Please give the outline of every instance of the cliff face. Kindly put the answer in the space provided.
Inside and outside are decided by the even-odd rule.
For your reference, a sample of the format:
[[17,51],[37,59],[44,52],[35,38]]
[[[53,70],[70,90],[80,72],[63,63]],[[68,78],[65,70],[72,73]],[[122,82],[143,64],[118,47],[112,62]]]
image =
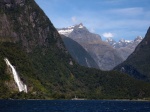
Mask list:
[[150,61],[150,51],[149,53],[150,49],[150,28],[149,28],[146,34],[144,39],[139,44],[135,49],[135,51],[128,57],[126,61],[122,63],[114,69],[130,74],[130,75],[139,79],[141,79],[145,80],[150,81],[150,71],[149,73],[150,67],[149,65]]
[[[62,41],[60,36],[55,28],[48,18],[35,2],[34,0],[1,0],[0,3],[0,78],[0,84],[2,85],[0,88],[1,93],[0,94],[1,98],[4,97],[12,97],[16,89],[15,84],[12,79],[10,75],[6,70],[6,63],[4,62],[4,58],[8,58],[12,63],[15,67],[21,78],[27,85],[29,89],[29,92],[34,93],[38,98],[42,94],[46,92],[46,84],[40,84],[46,82],[50,82],[50,77],[52,77],[51,80],[54,80],[54,76],[58,74],[65,74],[64,71],[68,71],[66,66],[71,60],[73,64],[74,63],[65,48]],[[58,70],[60,72],[55,72]],[[49,75],[52,74],[52,76]]]
[[1,8],[0,15],[0,26],[1,24],[0,31],[0,41],[11,42],[18,43],[16,42],[22,43],[23,48],[25,48],[27,52],[33,51],[32,50],[33,48],[37,46],[48,46],[55,41],[57,41],[57,43],[58,47],[63,48],[63,45],[60,45],[60,40],[61,42],[59,35],[48,18],[46,16],[43,11],[39,9],[39,8],[33,0],[2,0],[0,3]]

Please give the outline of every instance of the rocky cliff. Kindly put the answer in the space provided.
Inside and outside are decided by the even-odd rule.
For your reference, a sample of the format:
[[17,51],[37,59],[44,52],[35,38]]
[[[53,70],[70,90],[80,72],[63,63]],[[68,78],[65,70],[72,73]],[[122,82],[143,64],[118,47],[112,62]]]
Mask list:
[[57,41],[57,46],[61,48],[62,47],[63,47],[60,43],[61,39],[60,41],[59,35],[50,21],[46,16],[42,10],[39,10],[39,8],[33,0],[30,1],[26,0],[1,0],[0,5],[1,5],[0,18],[0,25],[1,25],[0,29],[0,33],[1,41],[4,41],[17,43],[17,42],[21,43],[23,48],[25,48],[27,52],[29,52],[37,46],[47,46],[51,45],[48,43],[54,43],[52,42]]
[[141,79],[145,80],[150,81],[150,72],[149,74],[150,66],[149,67],[150,59],[150,52],[149,54],[150,46],[150,28],[149,28],[145,36],[145,37],[139,44],[135,49],[135,51],[128,57],[126,61],[122,63],[114,69],[130,74],[130,75],[139,79]]
[[[0,87],[1,93],[1,97],[16,97],[18,93],[16,93],[16,86],[10,86],[15,84],[13,80],[10,76],[6,69],[6,63],[4,62],[4,58],[8,58],[12,63],[15,67],[21,78],[25,82],[26,82],[29,89],[29,96],[25,96],[28,97],[33,96],[33,94],[40,98],[44,96],[42,94],[46,92],[46,84],[40,84],[46,82],[49,78],[45,76],[50,74],[49,73],[56,74],[60,74],[56,72],[52,72],[51,66],[55,66],[57,72],[57,66],[62,74],[62,68],[66,65],[63,63],[67,63],[69,67],[70,60],[74,63],[68,53],[64,46],[60,36],[56,29],[55,29],[53,25],[44,13],[35,2],[34,0],[1,0],[0,3],[0,40],[0,67],[0,74],[1,78],[0,82],[2,86]],[[57,63],[62,63],[62,65]],[[43,80],[38,80],[41,78]]]

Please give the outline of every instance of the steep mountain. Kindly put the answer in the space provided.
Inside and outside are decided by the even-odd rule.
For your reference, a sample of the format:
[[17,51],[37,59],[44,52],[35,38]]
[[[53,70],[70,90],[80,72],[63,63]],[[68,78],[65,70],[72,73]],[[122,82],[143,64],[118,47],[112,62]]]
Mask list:
[[[51,80],[59,80],[55,77],[60,77],[65,74],[66,76],[68,73],[68,69],[66,63],[69,67],[69,62],[72,61],[71,57],[67,53],[62,41],[57,31],[49,20],[41,9],[37,5],[34,0],[1,0],[0,5],[1,8],[0,13],[0,44],[1,62],[0,66],[1,74],[0,75],[7,79],[3,81],[2,77],[2,82],[6,82],[6,84],[2,83],[1,90],[11,90],[7,92],[9,97],[15,97],[16,91],[15,86],[11,87],[8,86],[13,85],[12,77],[8,77],[10,73],[6,68],[6,63],[4,62],[4,58],[8,58],[11,63],[15,66],[21,78],[21,79],[25,81],[28,87],[30,96],[34,95],[37,97],[44,97],[44,93],[50,93],[48,88],[55,88],[51,84]],[[5,93],[1,91],[1,97],[5,97]],[[56,85],[60,85],[57,81]],[[55,90],[52,92],[55,93]],[[8,89],[6,87],[7,84]]]
[[127,60],[116,67],[115,70],[119,70],[126,73],[130,74],[130,75],[140,79],[144,79],[145,80],[150,81],[150,71],[149,73],[150,67],[149,65],[150,61],[150,52],[149,54],[150,46],[150,28],[149,28],[146,34],[144,39],[141,42],[136,48],[134,52],[127,58]]
[[124,59],[122,60],[126,60],[129,55],[134,51],[137,45],[141,42],[143,38],[140,36],[136,37],[133,41],[131,40],[126,40],[122,39],[117,42],[114,40],[110,38],[106,39],[106,42],[111,45],[111,46],[117,50],[118,54],[120,54],[120,56]]
[[68,37],[79,43],[91,56],[95,61],[101,70],[109,70],[113,69],[116,65],[120,64],[123,60],[120,55],[118,55],[117,51],[105,42],[102,41],[100,36],[98,34],[90,33],[86,27],[81,23],[81,24],[73,26],[66,28],[58,29],[58,31],[59,33]]
[[[62,39],[53,25],[41,9],[37,5],[34,0],[0,0],[0,6],[1,10],[0,11],[0,98],[2,99],[11,98],[15,99],[19,98],[44,99],[72,99],[75,95],[82,98],[91,99],[103,99],[126,98],[130,99],[135,98],[150,98],[150,84],[146,82],[142,81],[136,80],[125,74],[120,73],[114,71],[106,72],[91,68],[87,68],[80,66],[73,60],[64,46]],[[16,86],[16,84],[13,79],[13,73],[14,68],[16,70],[22,82],[27,85],[28,93],[20,92]],[[6,58],[11,62],[11,66],[6,63]]]
[[93,68],[97,68],[98,69],[99,68],[95,61],[94,60],[84,48],[79,44],[75,41],[63,35],[61,35],[63,41],[65,45],[65,46],[71,55],[80,65],[85,66],[91,68],[92,67]]
[[65,28],[58,29],[58,32],[61,34],[71,38],[72,39],[79,43],[88,43],[86,42],[90,43],[93,43],[97,41],[101,40],[101,38],[98,34],[90,33],[86,27],[82,25],[84,24],[81,23],[80,24],[72,26]]

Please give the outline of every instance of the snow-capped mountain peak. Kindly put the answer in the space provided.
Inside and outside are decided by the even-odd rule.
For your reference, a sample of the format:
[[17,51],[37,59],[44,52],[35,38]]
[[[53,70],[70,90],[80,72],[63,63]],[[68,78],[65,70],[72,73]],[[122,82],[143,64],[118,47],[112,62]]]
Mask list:
[[143,38],[142,36],[138,36],[133,40],[136,42],[140,42],[144,39]]
[[67,36],[76,28],[81,28],[79,29],[84,28],[83,24],[81,23],[76,25],[75,25],[64,28],[60,29],[58,29],[59,34],[61,34]]
[[110,38],[106,39],[106,42],[112,46],[114,48],[120,48],[128,46],[132,46],[131,45],[136,47],[138,43],[140,43],[141,42],[143,38],[141,36],[137,36],[134,40],[129,40],[121,39],[117,42]]
[[122,43],[132,43],[132,40],[130,40],[120,39],[119,42]]
[[108,38],[107,37],[106,42],[112,42],[115,41],[111,38]]
[[81,23],[77,26],[80,26],[77,28],[84,28],[83,24]]
[[63,28],[65,29],[58,30],[59,34],[61,34],[67,36],[75,29],[70,28],[66,29],[68,28]]

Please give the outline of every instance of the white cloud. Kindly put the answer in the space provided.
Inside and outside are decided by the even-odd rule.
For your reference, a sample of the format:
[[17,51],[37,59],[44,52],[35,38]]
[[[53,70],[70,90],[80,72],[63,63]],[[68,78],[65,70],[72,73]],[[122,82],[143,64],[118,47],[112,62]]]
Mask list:
[[106,32],[102,34],[103,36],[103,37],[107,38],[111,38],[115,36],[113,34],[109,32]]
[[122,15],[127,15],[131,16],[140,15],[143,13],[143,8],[139,7],[133,7],[129,8],[125,8],[115,9],[108,11],[111,13]]
[[89,30],[93,33],[95,33],[95,32],[94,28],[92,28]]
[[74,16],[72,17],[71,18],[72,22],[75,23],[77,22],[77,18]]

